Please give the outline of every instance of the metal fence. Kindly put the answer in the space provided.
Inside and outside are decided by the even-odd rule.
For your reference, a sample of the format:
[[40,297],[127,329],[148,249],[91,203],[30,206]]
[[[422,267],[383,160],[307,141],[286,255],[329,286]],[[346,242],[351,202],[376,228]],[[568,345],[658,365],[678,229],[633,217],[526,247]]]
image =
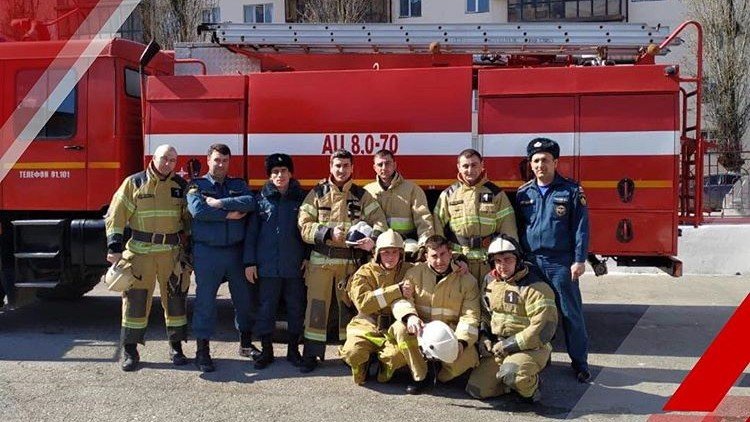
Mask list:
[[737,171],[729,171],[720,164],[721,153],[713,151],[705,154],[703,186],[703,211],[707,222],[750,222],[750,151],[740,152],[745,164]]

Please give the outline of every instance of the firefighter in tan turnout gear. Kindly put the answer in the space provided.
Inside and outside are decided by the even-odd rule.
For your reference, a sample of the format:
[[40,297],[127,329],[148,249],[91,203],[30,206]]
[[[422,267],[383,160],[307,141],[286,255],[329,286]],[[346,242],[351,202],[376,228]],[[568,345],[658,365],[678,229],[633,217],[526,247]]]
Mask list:
[[483,320],[479,343],[481,363],[471,374],[466,390],[471,396],[481,399],[505,394],[512,390],[528,401],[535,402],[540,399],[539,374],[549,361],[552,349],[550,342],[557,327],[557,312],[554,293],[547,283],[529,271],[529,264],[522,261],[519,244],[511,237],[501,236],[491,242],[488,251],[488,260],[493,268],[484,279],[482,293]]
[[[183,271],[181,260],[183,237],[189,229],[189,216],[186,206],[186,182],[174,172],[178,154],[172,146],[161,145],[155,150],[152,161],[145,171],[128,176],[113,196],[105,222],[108,248],[107,261],[114,263],[125,259],[131,266],[134,282],[123,294],[121,341],[124,347],[122,369],[129,372],[136,369],[140,359],[137,349],[137,343],[144,344],[144,336],[148,321],[155,284],[158,279],[170,348],[170,357],[175,366],[188,363],[180,344],[187,336],[186,297],[190,281],[189,271]],[[130,227],[132,235],[125,245],[123,232],[126,226]]]
[[[347,280],[365,260],[375,245],[375,238],[387,229],[384,215],[378,203],[367,191],[353,183],[351,179],[353,171],[353,158],[351,153],[345,150],[337,150],[330,157],[330,176],[316,185],[309,193],[300,207],[298,222],[303,240],[313,246],[305,280],[308,288],[304,336],[303,363],[300,370],[304,373],[314,370],[319,359],[324,358],[329,312],[337,312],[338,340],[345,340],[349,313],[345,308],[349,299],[345,289]],[[361,221],[369,224],[373,229],[370,237],[365,237],[350,246],[345,242],[348,229]]]
[[378,201],[385,214],[389,227],[400,234],[403,239],[415,239],[421,246],[426,239],[434,234],[434,222],[428,206],[425,193],[419,186],[412,182],[403,178],[398,171],[394,155],[390,150],[384,149],[375,153],[373,167],[376,174],[376,180],[366,185],[365,189]]
[[459,272],[459,267],[452,262],[452,255],[449,242],[443,236],[435,235],[426,240],[426,262],[419,263],[406,272],[402,285],[403,299],[395,301],[392,306],[394,316],[396,320],[389,330],[385,347],[379,355],[381,367],[378,376],[378,381],[385,382],[391,378],[395,370],[404,366],[409,366],[414,382],[407,386],[407,394],[418,394],[429,384],[428,373],[428,363],[419,348],[417,338],[426,322],[441,321],[445,323],[453,330],[460,344],[457,359],[451,363],[442,363],[442,367],[437,374],[437,381],[446,382],[460,375],[478,364],[477,350],[474,346],[477,340],[480,314],[478,283],[472,275]]
[[469,272],[481,281],[489,269],[486,263],[486,250],[493,237],[501,233],[518,238],[514,210],[506,194],[497,186],[487,179],[482,157],[476,150],[466,149],[459,154],[457,164],[458,172],[457,181],[441,193],[434,211],[435,229],[437,234],[443,235],[453,243],[454,251],[464,254],[469,260]]
[[351,368],[354,382],[359,385],[364,384],[367,373],[367,366],[371,356],[383,348],[385,341],[385,335],[393,321],[391,305],[394,301],[403,298],[399,283],[403,278],[405,273],[413,264],[404,262],[404,243],[402,238],[395,230],[390,229],[378,237],[376,244],[375,257],[356,271],[349,284],[349,295],[358,312],[347,326],[347,339],[340,351],[342,358]]

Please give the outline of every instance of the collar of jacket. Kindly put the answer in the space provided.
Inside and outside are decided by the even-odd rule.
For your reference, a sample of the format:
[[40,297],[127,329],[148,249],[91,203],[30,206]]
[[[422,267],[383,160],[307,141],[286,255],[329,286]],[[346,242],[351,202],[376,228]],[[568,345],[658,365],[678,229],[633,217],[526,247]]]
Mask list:
[[[288,188],[285,196],[292,199],[296,199],[302,196],[302,191],[301,186],[295,178],[290,179]],[[264,185],[261,191],[261,195],[266,198],[281,196],[281,194],[277,187],[269,180]]]
[[524,264],[523,267],[515,272],[514,275],[507,279],[502,279],[495,268],[490,273],[492,278],[497,281],[504,282],[510,284],[515,285],[519,284],[519,281],[524,279],[529,273],[529,268]]
[[[452,260],[449,266],[450,270],[447,274],[443,275],[442,276],[442,278],[445,278],[455,273],[459,270],[459,268]],[[438,277],[442,274],[437,273],[426,261],[425,264],[436,277]]]
[[217,184],[224,185],[229,177],[225,177],[223,181],[222,182],[218,182],[214,179],[210,173],[207,173],[202,177],[208,180],[211,184],[213,186],[215,186]]
[[[555,172],[555,175],[552,181],[547,187],[549,187],[559,185],[564,183],[566,179],[562,177],[559,173]],[[535,177],[535,179],[533,179],[533,183],[536,188],[539,189],[538,181]]]
[[160,181],[165,181],[171,179],[173,175],[173,171],[166,175],[161,175],[155,167],[153,161],[149,163],[149,164],[146,170],[147,178]]
[[464,186],[462,187],[470,188],[484,185],[488,180],[487,176],[486,175],[486,170],[483,170],[481,174],[479,175],[478,182],[472,185],[465,181],[463,177],[459,172],[457,175],[457,180]]
[[330,184],[331,189],[341,193],[348,192],[350,189],[353,183],[353,177],[350,177],[344,184],[340,189],[331,176],[329,176],[326,182]]
[[382,181],[379,176],[376,175],[376,181],[384,190],[388,190],[392,189],[396,187],[402,183],[403,179],[398,171],[395,171],[392,179],[390,185],[386,186],[385,185]]

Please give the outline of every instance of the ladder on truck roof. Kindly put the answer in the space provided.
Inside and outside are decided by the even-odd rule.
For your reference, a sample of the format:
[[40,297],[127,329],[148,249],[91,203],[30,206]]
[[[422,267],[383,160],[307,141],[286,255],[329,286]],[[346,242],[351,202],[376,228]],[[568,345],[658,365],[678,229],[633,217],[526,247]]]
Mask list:
[[[564,54],[571,55],[600,54],[603,46],[610,55],[634,56],[650,45],[662,43],[670,34],[669,27],[627,23],[564,23],[463,24],[387,24],[373,23],[351,24],[282,24],[216,23],[202,24],[197,31],[210,33],[213,43],[251,48],[259,52],[320,53],[432,53],[475,54],[484,53],[507,54]],[[674,39],[671,44],[681,44],[681,39]],[[658,54],[665,54],[669,50],[663,49]]]

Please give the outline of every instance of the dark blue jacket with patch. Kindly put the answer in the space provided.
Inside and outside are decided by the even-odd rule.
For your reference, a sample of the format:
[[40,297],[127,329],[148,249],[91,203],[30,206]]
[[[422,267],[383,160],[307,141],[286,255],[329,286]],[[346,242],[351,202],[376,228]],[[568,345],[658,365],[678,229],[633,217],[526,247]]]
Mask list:
[[303,276],[300,267],[302,262],[309,254],[308,248],[302,240],[297,223],[299,208],[307,194],[295,179],[291,179],[287,193],[283,196],[270,181],[264,185],[258,197],[258,205],[257,212],[251,215],[248,224],[244,261],[250,265],[254,264],[258,266],[258,277],[273,277],[294,278]]
[[[208,174],[203,177],[193,179],[188,189],[187,197],[188,209],[193,218],[192,223],[192,236],[193,242],[213,246],[227,246],[241,244],[245,238],[246,224],[247,217],[237,220],[226,219],[227,215],[230,211],[250,213],[256,210],[256,200],[243,178],[226,178],[223,183],[218,183]],[[210,197],[221,200],[223,205],[221,209],[210,207],[206,202],[206,197]]]
[[535,180],[529,181],[518,189],[516,198],[517,208],[517,214],[521,244],[526,250],[535,255],[556,256],[568,256],[575,262],[584,262],[587,256],[589,239],[589,232],[588,213],[585,194],[582,187],[573,181],[557,174],[546,192],[543,196]]

